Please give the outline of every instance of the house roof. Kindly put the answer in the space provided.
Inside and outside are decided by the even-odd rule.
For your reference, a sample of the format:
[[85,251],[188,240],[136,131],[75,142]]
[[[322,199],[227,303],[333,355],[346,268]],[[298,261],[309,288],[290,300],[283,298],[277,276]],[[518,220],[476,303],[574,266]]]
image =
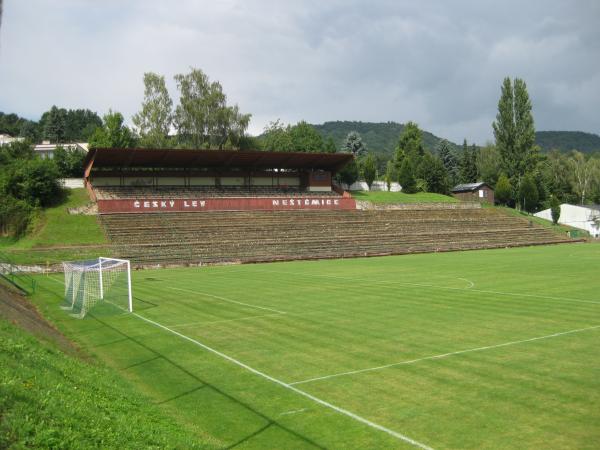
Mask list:
[[491,189],[489,185],[487,183],[483,182],[479,182],[475,183],[470,183],[460,184],[454,187],[454,188],[450,191],[454,193],[467,192],[471,192],[479,189],[484,186],[485,186]]
[[246,151],[222,150],[153,149],[137,149],[97,148],[89,151],[84,162],[86,167],[91,163],[90,169],[103,167],[108,168],[237,168],[262,170],[260,169],[319,169],[333,171],[338,171],[353,159],[353,155],[348,153],[312,153],[290,152]]

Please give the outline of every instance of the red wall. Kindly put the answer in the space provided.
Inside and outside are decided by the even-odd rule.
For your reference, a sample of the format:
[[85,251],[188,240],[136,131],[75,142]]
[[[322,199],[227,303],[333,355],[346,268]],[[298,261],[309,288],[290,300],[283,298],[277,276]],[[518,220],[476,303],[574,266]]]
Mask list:
[[355,199],[349,198],[313,197],[308,196],[304,197],[250,198],[218,198],[196,199],[133,199],[97,200],[99,214],[112,213],[143,213],[166,212],[191,212],[220,210],[224,211],[247,210],[349,210],[356,209]]

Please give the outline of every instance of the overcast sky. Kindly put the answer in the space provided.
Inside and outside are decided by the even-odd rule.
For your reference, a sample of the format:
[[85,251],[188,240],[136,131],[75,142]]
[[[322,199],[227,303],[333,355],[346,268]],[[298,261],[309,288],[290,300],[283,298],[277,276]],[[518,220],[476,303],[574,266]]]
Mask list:
[[507,76],[524,78],[529,88],[537,130],[577,130],[600,133],[600,1],[499,1],[301,0],[296,1],[258,0],[4,0],[0,40],[0,111],[13,112],[35,120],[53,104],[68,108],[88,108],[103,114],[110,108],[122,112],[128,120],[139,109],[143,94],[143,72],[152,71],[166,76],[172,97],[178,101],[173,75],[197,66],[222,84],[230,102],[253,115],[249,132],[259,134],[265,124],[278,118],[289,124],[303,119],[311,123],[338,120],[416,122],[424,129],[459,143],[464,138],[482,144],[493,138],[491,124],[495,117],[502,79]]

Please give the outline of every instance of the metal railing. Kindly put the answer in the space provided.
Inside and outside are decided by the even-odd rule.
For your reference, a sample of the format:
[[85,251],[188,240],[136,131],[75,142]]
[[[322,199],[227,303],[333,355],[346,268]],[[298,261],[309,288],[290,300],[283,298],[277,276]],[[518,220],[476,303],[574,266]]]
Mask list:
[[10,257],[6,253],[0,252],[0,277],[6,280],[23,292],[28,295],[35,293],[37,283],[35,279],[25,271],[23,271],[19,265],[14,263]]

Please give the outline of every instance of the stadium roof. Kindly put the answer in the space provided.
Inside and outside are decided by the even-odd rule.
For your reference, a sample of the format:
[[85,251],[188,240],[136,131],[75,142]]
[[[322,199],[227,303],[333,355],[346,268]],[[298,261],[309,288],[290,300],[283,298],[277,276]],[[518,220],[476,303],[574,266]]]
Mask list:
[[353,155],[348,153],[312,153],[290,152],[246,151],[222,150],[151,149],[134,149],[99,148],[90,150],[85,159],[85,165],[88,169],[101,167],[112,168],[232,168],[259,169],[321,169],[335,172],[339,170],[353,159]]

